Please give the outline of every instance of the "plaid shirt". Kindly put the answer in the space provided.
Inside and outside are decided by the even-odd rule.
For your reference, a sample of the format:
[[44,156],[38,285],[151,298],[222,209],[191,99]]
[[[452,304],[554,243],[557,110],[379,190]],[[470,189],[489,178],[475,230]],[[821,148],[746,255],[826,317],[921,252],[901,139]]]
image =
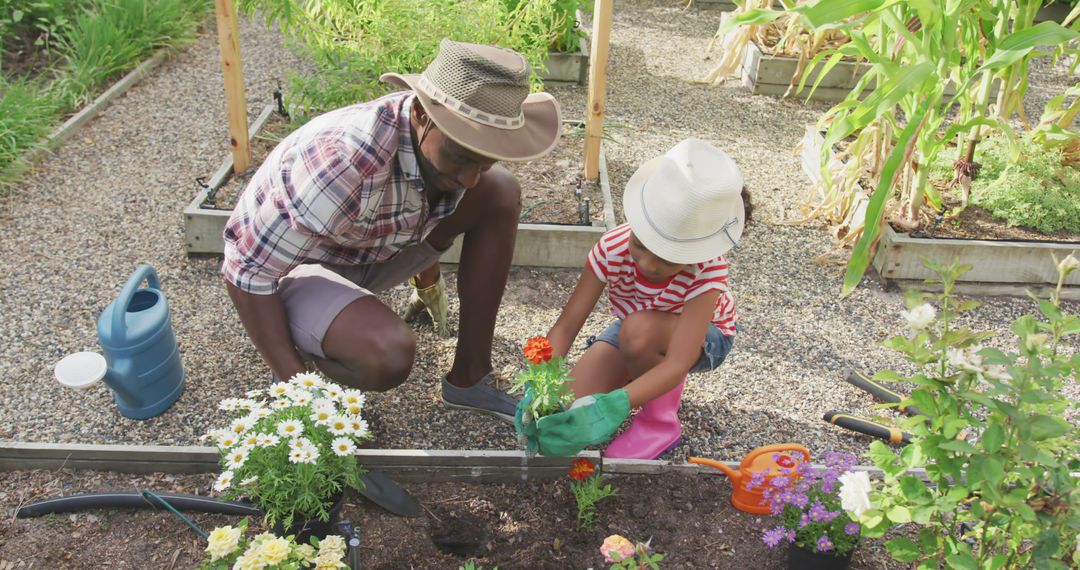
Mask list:
[[301,263],[368,264],[386,261],[408,246],[422,242],[439,221],[453,213],[465,189],[445,196],[429,210],[413,142],[409,119],[413,98],[412,92],[398,92],[373,101],[332,111],[317,117],[281,141],[255,173],[226,225],[223,276],[242,291],[255,294],[275,293],[280,279]]

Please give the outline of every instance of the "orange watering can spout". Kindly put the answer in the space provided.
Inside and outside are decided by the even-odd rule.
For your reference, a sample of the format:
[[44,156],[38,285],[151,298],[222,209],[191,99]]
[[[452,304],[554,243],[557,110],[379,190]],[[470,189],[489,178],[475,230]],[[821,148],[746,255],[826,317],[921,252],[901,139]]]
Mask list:
[[742,477],[741,473],[734,470],[722,462],[711,459],[695,457],[691,457],[687,461],[690,463],[703,465],[717,469],[723,472],[732,482],[733,486],[737,486],[739,484]]
[[[732,503],[737,509],[754,514],[769,514],[770,506],[763,504],[764,488],[772,486],[771,479],[776,476],[785,475],[793,481],[800,477],[795,469],[799,463],[811,461],[809,451],[801,445],[788,443],[770,445],[757,448],[746,455],[740,464],[738,471],[721,462],[710,459],[695,457],[688,458],[688,462],[712,467],[723,472],[731,481],[733,488]],[[764,473],[764,483],[750,489],[750,483],[755,473]],[[791,456],[790,452],[801,454],[801,460]],[[774,458],[774,454],[780,453],[779,457]]]

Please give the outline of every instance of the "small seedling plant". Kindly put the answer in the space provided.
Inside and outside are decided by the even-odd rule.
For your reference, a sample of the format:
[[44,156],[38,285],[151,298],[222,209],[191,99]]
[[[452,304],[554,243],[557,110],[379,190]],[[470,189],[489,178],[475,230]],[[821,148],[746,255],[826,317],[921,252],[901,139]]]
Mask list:
[[530,363],[523,372],[519,374],[513,387],[514,391],[525,390],[533,395],[528,410],[534,421],[551,414],[564,411],[575,398],[568,383],[574,379],[569,374],[563,357],[553,357],[553,348],[546,337],[534,337],[527,340],[523,348],[523,352]]
[[586,458],[578,458],[573,463],[569,471],[570,485],[578,507],[577,523],[579,528],[591,529],[595,519],[595,512],[596,504],[601,500],[608,497],[618,495],[617,491],[611,484],[601,485],[601,478],[594,464]]

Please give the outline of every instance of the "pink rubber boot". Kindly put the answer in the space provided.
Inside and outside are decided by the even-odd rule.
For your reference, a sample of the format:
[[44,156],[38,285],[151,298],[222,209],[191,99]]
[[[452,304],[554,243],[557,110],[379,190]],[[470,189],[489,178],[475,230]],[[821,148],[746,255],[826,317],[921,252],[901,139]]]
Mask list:
[[612,458],[641,459],[657,459],[681,443],[681,424],[678,417],[678,412],[685,383],[685,376],[675,388],[644,405],[640,411],[635,415],[629,428],[609,444],[603,455]]

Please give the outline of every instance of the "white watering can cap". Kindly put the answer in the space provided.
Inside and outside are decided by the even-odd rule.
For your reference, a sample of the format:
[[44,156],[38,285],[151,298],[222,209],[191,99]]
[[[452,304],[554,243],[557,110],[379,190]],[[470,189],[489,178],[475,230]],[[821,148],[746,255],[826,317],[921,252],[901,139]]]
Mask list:
[[55,376],[61,385],[81,391],[88,389],[104,378],[107,370],[107,364],[104,356],[95,352],[77,352],[69,355],[60,360],[55,366],[54,370]]

